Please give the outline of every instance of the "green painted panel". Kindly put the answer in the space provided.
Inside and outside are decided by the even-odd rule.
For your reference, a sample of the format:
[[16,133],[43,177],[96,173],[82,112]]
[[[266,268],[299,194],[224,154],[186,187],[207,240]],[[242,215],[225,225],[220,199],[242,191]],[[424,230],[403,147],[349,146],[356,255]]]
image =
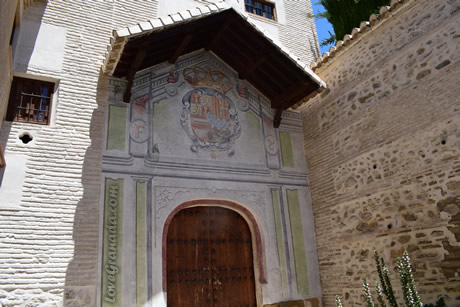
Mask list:
[[285,249],[283,235],[282,221],[280,204],[279,199],[279,190],[275,189],[272,189],[272,198],[274,214],[277,243],[278,252],[280,264],[281,281],[283,294],[284,298],[288,293],[288,288],[287,269]]
[[245,121],[247,125],[244,130],[244,134],[251,144],[252,149],[262,149],[263,151],[263,138],[261,126],[261,121],[259,117],[258,117],[250,111],[243,113],[243,114]]
[[107,150],[118,150],[123,151],[125,150],[126,136],[126,116],[127,108],[113,105],[109,105],[109,116],[107,134]]
[[137,306],[140,307],[144,306],[147,301],[146,274],[147,270],[146,265],[146,182],[137,182],[136,187],[136,287],[137,285],[136,294],[136,298]]
[[158,131],[165,131],[165,127],[169,127],[171,124],[171,118],[175,118],[174,117],[170,112],[170,107],[167,99],[161,99],[161,100],[156,103],[155,103],[153,115],[153,121],[154,129]]
[[290,133],[286,132],[281,132],[279,133],[280,137],[280,141],[282,158],[283,166],[286,167],[294,167],[294,162],[292,146],[291,140]]
[[[250,111],[246,113],[244,113],[250,127],[258,133],[260,132],[260,127],[261,127],[260,123],[260,119]],[[259,137],[259,133],[255,136]]]
[[286,190],[287,194],[292,239],[294,255],[295,267],[296,273],[298,294],[309,295],[309,285],[307,265],[306,258],[306,253],[304,243],[304,236],[302,222],[302,216],[300,210],[299,200],[298,195],[298,191],[294,189],[292,190]]
[[123,198],[123,179],[111,179],[107,178],[105,182],[104,228],[103,235],[103,253],[102,276],[102,307],[117,307],[121,306],[122,288],[122,244]]

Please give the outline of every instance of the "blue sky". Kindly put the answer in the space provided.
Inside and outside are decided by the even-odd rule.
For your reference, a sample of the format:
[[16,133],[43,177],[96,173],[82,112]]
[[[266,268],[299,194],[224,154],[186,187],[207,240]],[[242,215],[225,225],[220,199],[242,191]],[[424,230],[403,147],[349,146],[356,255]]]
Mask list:
[[[325,38],[326,38],[330,36],[328,32],[329,31],[333,33],[333,29],[331,24],[324,18],[318,19],[320,18],[315,18],[316,27],[317,29],[319,42],[320,42]],[[321,11],[325,11],[322,5],[316,4],[317,0],[312,0],[313,10],[314,14],[316,14]],[[328,52],[330,48],[333,45],[327,45],[329,46],[321,47],[321,56],[324,52]]]

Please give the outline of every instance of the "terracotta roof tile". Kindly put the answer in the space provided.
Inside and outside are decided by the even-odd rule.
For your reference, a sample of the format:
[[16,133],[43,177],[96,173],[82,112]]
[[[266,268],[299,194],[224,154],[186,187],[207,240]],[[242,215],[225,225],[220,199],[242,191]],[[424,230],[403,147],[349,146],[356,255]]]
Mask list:
[[370,22],[368,21],[364,21],[360,23],[360,28],[362,34],[364,32],[367,31],[370,26]]
[[195,9],[193,9],[189,10],[189,11],[192,16],[193,17],[197,17],[201,15],[201,11],[197,8]]
[[376,23],[378,19],[378,15],[374,14],[373,13],[370,17],[369,22],[370,22],[370,26],[372,26]]
[[157,28],[159,28],[163,26],[163,24],[160,19],[153,19],[149,21],[154,29]]
[[139,25],[143,32],[144,31],[148,31],[153,29],[152,25],[148,22],[143,22],[139,24]]
[[201,13],[204,14],[211,13],[211,9],[210,11],[209,7],[205,6],[206,7],[198,7],[199,10],[200,8]]
[[169,16],[164,16],[166,17],[161,17],[159,18],[163,24],[164,25],[166,26],[171,25],[175,23],[173,19]]
[[129,26],[129,30],[130,34],[135,35],[133,34],[137,34],[143,32],[139,25],[135,25],[130,27]]
[[184,20],[186,20],[192,18],[192,17],[189,11],[180,11],[182,12],[177,13],[181,15]]
[[380,9],[379,13],[381,14],[379,15],[383,17],[390,11],[391,7],[389,6],[382,6]]
[[221,9],[220,10],[229,8],[230,7],[226,4],[222,2],[216,2],[218,3],[213,4],[219,8],[217,9]]
[[340,40],[336,42],[336,47],[335,45],[336,51],[337,51],[341,50],[343,46],[344,45],[342,40]]
[[215,4],[211,4],[208,6],[211,11],[214,12],[219,10],[219,9]]
[[183,19],[179,13],[175,14],[170,15],[170,16],[174,22],[178,22],[183,20]]
[[353,39],[352,35],[348,34],[346,34],[343,39],[343,45],[345,45],[349,44],[349,41]]
[[129,30],[128,28],[124,28],[116,31],[117,36],[122,37],[129,36],[130,34]]

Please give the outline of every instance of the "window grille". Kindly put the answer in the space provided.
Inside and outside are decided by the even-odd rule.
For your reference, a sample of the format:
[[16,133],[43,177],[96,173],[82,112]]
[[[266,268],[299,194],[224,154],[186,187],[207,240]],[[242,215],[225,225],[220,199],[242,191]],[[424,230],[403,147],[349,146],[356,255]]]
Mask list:
[[52,94],[54,91],[54,83],[36,80],[17,77],[14,77],[11,89],[8,109],[7,114],[7,120],[13,121],[33,123],[45,125],[49,124],[49,120],[51,108]]
[[256,0],[245,0],[245,10],[250,13],[254,14],[273,20],[275,20],[275,16],[274,12],[275,8],[274,4],[269,2]]

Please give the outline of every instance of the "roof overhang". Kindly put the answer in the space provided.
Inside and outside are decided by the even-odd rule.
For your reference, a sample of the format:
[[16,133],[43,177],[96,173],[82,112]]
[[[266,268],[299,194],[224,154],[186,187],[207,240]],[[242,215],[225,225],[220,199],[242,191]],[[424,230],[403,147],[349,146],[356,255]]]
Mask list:
[[249,82],[270,100],[272,108],[277,110],[275,117],[275,126],[279,126],[282,111],[294,105],[303,98],[312,94],[325,85],[316,74],[312,72],[308,66],[300,61],[277,41],[272,38],[259,26],[251,22],[246,14],[239,13],[233,9],[221,4],[210,5],[156,19],[114,32],[103,68],[104,73],[118,77],[127,77],[128,85],[124,97],[124,102],[129,102],[130,98],[133,79],[136,72],[163,62],[174,64],[179,56],[201,49],[211,51],[225,62],[237,72],[240,78]]

